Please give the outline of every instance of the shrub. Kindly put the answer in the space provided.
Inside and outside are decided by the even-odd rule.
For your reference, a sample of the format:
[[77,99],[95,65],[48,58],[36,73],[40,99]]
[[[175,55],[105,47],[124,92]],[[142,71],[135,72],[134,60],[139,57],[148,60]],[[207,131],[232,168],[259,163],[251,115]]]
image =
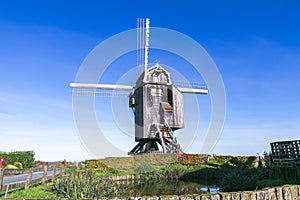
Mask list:
[[196,165],[205,164],[207,161],[207,155],[197,154],[181,154],[180,156],[179,154],[178,161],[176,161],[180,164],[185,165]]
[[35,153],[32,151],[17,151],[13,152],[0,152],[0,157],[5,158],[6,162],[9,163],[21,162],[22,163],[24,168],[30,168],[34,166],[34,157]]
[[224,191],[240,191],[253,190],[257,188],[256,184],[259,179],[259,176],[255,173],[249,173],[249,171],[244,169],[236,169],[234,170],[230,170],[229,173],[224,176],[221,182],[221,190]]
[[18,169],[16,166],[9,164],[5,167],[8,169]]
[[255,156],[216,156],[215,158],[215,162],[220,166],[233,166],[247,168],[251,168],[255,167],[257,159]]
[[106,170],[110,170],[111,168],[106,165],[100,160],[87,160],[85,161],[88,169],[95,169]]
[[260,187],[259,182],[261,180],[267,179],[269,174],[267,169],[263,168],[250,168],[252,169],[246,168],[231,168],[226,170],[228,171],[227,172],[222,179],[221,184],[221,190],[224,191],[239,191],[252,190],[256,189]]
[[144,165],[139,167],[134,170],[134,172],[139,173],[139,174],[151,172],[155,170],[156,169],[155,166],[154,166],[150,164],[146,164],[148,165]]
[[257,157],[253,156],[236,156],[231,158],[230,162],[234,164],[238,167],[242,167],[247,168],[255,167],[257,159]]
[[273,187],[281,186],[284,185],[285,181],[284,183],[284,180],[280,179],[264,179],[257,182],[257,184],[258,188]]
[[108,179],[98,176],[94,171],[90,170],[80,170],[72,169],[65,177],[55,180],[53,186],[53,190],[59,198],[73,198],[77,199],[82,198],[88,198],[99,199],[104,197],[107,198],[116,196],[118,191],[116,186]]
[[163,166],[171,164],[176,162],[177,158],[176,154],[145,154],[141,155],[138,155],[126,157],[109,157],[104,159],[96,160],[86,160],[87,167],[90,169],[95,169],[112,168],[120,170],[134,170],[142,166],[150,164],[150,165],[157,166]]
[[16,167],[19,169],[23,169],[23,164],[20,162],[15,162],[14,165]]

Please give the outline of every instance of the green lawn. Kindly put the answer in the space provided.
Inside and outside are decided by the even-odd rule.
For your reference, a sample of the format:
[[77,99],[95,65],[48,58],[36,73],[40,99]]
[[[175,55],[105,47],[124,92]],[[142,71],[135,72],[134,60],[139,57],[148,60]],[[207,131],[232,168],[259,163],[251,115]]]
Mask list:
[[56,198],[56,195],[50,191],[52,187],[52,184],[50,183],[48,183],[43,186],[39,185],[39,186],[29,188],[26,192],[24,189],[12,192],[13,193],[8,193],[6,198],[26,198],[51,199]]

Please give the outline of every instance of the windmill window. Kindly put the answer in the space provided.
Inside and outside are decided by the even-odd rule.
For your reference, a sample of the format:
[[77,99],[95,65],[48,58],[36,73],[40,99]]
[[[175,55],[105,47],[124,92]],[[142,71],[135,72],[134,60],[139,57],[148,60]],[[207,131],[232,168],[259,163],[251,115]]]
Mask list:
[[157,74],[153,74],[152,79],[153,77],[153,82],[158,82],[158,75]]
[[162,96],[162,89],[160,88],[151,88],[151,95],[154,96]]

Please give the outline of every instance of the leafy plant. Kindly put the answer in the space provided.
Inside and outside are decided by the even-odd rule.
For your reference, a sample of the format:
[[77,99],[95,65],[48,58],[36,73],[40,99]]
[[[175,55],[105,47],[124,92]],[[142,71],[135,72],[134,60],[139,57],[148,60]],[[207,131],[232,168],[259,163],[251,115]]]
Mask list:
[[0,152],[0,157],[5,159],[7,163],[12,164],[16,162],[20,162],[22,163],[24,168],[30,168],[34,166],[34,157],[35,153],[32,151],[16,151],[14,152]]
[[284,185],[284,181],[281,179],[264,179],[257,182],[257,184],[258,188],[273,187],[280,186]]
[[138,155],[126,157],[109,157],[104,159],[94,160],[86,160],[87,167],[90,169],[110,169],[112,168],[120,170],[134,170],[142,166],[150,164],[150,165],[157,166],[165,166],[177,162],[177,155],[175,154],[145,154],[143,155]]
[[17,169],[17,167],[13,165],[9,164],[5,167],[8,169]]
[[253,190],[257,188],[258,188],[258,186],[257,182],[267,177],[266,172],[265,170],[253,169],[235,168],[233,168],[227,172],[230,172],[226,174],[223,178],[221,182],[221,190],[224,191],[240,191]]
[[23,164],[20,162],[15,162],[14,165],[16,167],[19,169],[23,169]]
[[136,169],[133,171],[139,174],[147,173],[155,171],[156,168],[154,168],[156,167],[150,164],[148,164],[146,165],[140,166]]
[[255,167],[257,159],[257,157],[253,156],[216,156],[214,159],[216,164],[217,163],[220,166],[233,166],[247,168],[251,168]]
[[105,197],[114,197],[118,195],[118,190],[117,186],[113,184],[113,182],[106,178],[97,175],[94,171],[90,170],[78,170],[74,169],[71,171],[64,177],[55,181],[53,185],[53,190],[59,198],[76,198],[74,199],[83,198],[97,198],[97,199]]
[[201,154],[182,154],[178,156],[178,160],[177,162],[183,165],[198,165],[207,163],[207,155]]

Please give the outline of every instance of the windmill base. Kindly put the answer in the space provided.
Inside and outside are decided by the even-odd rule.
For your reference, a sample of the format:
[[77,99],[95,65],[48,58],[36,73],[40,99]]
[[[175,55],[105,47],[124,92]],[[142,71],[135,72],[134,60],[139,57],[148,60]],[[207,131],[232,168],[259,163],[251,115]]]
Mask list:
[[[170,138],[163,138],[163,143],[162,140],[159,138],[142,138],[144,139],[140,139],[138,143],[128,154],[130,155],[135,154],[154,153],[183,153],[181,149],[180,150],[180,145],[176,143],[177,142]],[[159,149],[159,145],[161,146],[163,150],[161,152]]]

